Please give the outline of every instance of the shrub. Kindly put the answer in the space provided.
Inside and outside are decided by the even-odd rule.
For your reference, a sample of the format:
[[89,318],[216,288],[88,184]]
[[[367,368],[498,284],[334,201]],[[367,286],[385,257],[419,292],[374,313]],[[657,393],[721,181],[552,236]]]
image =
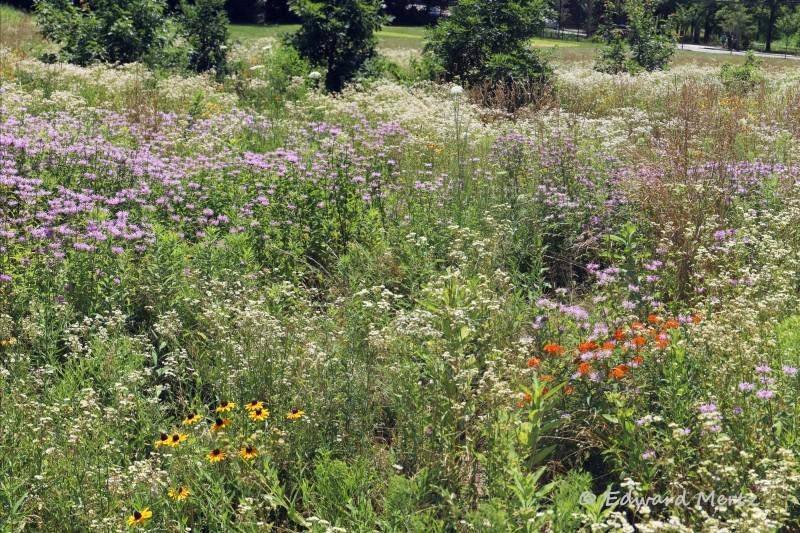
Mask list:
[[193,4],[189,4],[184,0],[181,4],[181,28],[184,35],[191,48],[189,55],[189,67],[196,72],[203,72],[214,69],[218,76],[223,76],[227,70],[227,45],[229,20],[225,11],[225,0],[195,0]]
[[543,27],[545,4],[539,0],[511,0],[507,2],[486,2],[479,0],[463,0],[451,8],[451,16],[444,20],[429,33],[429,41],[425,49],[428,59],[434,65],[434,72],[448,80],[459,79],[471,84],[479,84],[488,82],[492,84],[537,81],[545,81],[551,75],[551,69],[535,50],[529,48],[528,41]]
[[326,87],[329,91],[340,92],[345,83],[355,77],[369,59],[375,55],[376,39],[375,34],[387,20],[381,13],[381,2],[377,0],[291,0],[290,5],[292,10],[301,20],[301,29],[287,40],[297,49],[301,56],[326,69]]
[[739,92],[746,92],[754,88],[763,81],[763,75],[760,68],[763,61],[757,58],[752,51],[747,51],[744,62],[740,65],[734,65],[727,62],[722,65],[720,69],[720,76],[728,91],[736,93]]
[[69,0],[37,0],[35,7],[40,31],[45,37],[62,44],[61,57],[67,61],[83,65],[96,61],[116,63],[128,63],[140,61],[151,61],[169,42],[166,19],[164,15],[165,3],[160,0],[87,0],[78,7]]

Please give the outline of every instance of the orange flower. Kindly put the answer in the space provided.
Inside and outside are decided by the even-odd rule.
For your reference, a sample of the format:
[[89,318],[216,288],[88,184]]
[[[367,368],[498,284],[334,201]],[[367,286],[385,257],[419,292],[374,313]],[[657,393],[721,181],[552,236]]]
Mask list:
[[581,353],[585,353],[595,349],[599,346],[594,342],[592,341],[588,341],[578,346],[578,348]]
[[626,374],[628,370],[628,366],[624,365],[618,365],[617,367],[613,369],[610,373],[610,375],[616,379],[620,379]]
[[669,346],[669,340],[666,338],[659,338],[656,343],[656,344],[659,349],[663,349]]
[[542,391],[543,396],[544,395],[548,394],[549,390],[548,388],[544,388]]
[[578,372],[583,374],[587,374],[591,372],[592,368],[591,364],[587,362],[582,362],[578,367]]
[[698,324],[702,321],[702,317],[699,315],[694,315],[691,317],[691,321],[696,324]]
[[618,328],[614,334],[614,336],[615,340],[619,342],[623,341],[626,339],[626,335],[624,331]]
[[557,355],[562,353],[566,350],[561,346],[554,343],[547,343],[543,348],[544,352],[550,355]]
[[543,375],[539,376],[539,379],[544,382],[550,382],[554,380],[554,376],[552,375]]
[[528,367],[533,368],[537,366],[542,363],[541,359],[535,358],[530,358],[528,361]]
[[635,345],[637,349],[641,349],[643,347],[646,342],[646,338],[642,336],[639,336],[634,338],[631,342]]
[[638,331],[644,328],[644,325],[640,322],[636,321],[638,322],[633,322],[631,329],[634,331]]
[[648,317],[648,321],[652,324],[660,324],[663,320],[657,316],[655,315],[649,315]]
[[614,342],[605,342],[602,346],[603,349],[606,350],[613,350],[616,345]]
[[639,356],[637,356],[632,359],[633,364],[634,363],[637,364],[637,365],[642,363],[643,362],[643,358]]
[[670,319],[665,322],[664,327],[667,330],[674,329],[679,327],[679,324],[677,320],[673,319]]
[[567,385],[562,389],[564,394],[571,394],[574,392],[574,388],[570,386]]
[[528,393],[524,393],[523,396],[523,398],[524,402],[529,403],[530,403],[532,399],[532,395]]

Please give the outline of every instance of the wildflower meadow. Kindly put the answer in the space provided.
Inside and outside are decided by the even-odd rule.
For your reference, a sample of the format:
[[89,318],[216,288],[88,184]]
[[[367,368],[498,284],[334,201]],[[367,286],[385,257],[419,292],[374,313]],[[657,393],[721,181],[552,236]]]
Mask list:
[[374,74],[355,79],[336,95],[324,90],[325,74],[278,38],[247,38],[228,45],[225,76],[155,69],[139,63],[78,65],[46,60],[47,41],[32,35],[29,48],[0,40],[0,523],[2,531],[388,531],[393,532],[800,531],[800,62],[696,63],[684,54],[664,71],[610,74],[592,68],[593,56],[550,55],[553,72],[548,90],[522,107],[486,106],[478,88],[419,79],[420,49],[379,48]]

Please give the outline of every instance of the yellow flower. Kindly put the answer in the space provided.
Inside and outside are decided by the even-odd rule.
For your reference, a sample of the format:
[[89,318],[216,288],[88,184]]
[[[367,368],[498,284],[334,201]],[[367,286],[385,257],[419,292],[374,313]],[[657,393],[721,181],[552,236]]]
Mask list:
[[213,450],[207,454],[206,458],[209,462],[214,463],[221,461],[226,457],[226,453],[218,448]]
[[146,508],[141,511],[134,511],[132,515],[127,518],[127,524],[134,527],[140,524],[145,524],[148,519],[152,517],[152,512],[148,509],[150,508]]
[[159,440],[155,442],[155,447],[157,448],[162,445],[165,445],[169,443],[169,439],[171,437],[165,433],[161,433],[160,436],[160,440]]
[[269,417],[269,410],[259,408],[250,411],[249,415],[252,420],[257,421],[262,421]]
[[189,435],[176,433],[168,437],[167,442],[163,442],[163,444],[171,447],[175,447],[188,438]]
[[194,424],[199,421],[201,417],[195,413],[189,413],[182,423],[184,425],[190,425]]
[[216,412],[226,412],[231,410],[235,408],[236,404],[232,402],[226,401],[222,401],[218,407],[216,408]]
[[0,345],[5,346],[12,346],[16,343],[16,339],[17,338],[13,337],[8,338],[8,339],[0,341]]
[[252,410],[259,409],[263,408],[263,402],[255,400],[253,400],[253,401],[245,405],[245,409]]
[[295,421],[300,419],[304,417],[305,413],[304,411],[298,409],[294,409],[288,413],[287,414],[287,419]]
[[256,448],[249,446],[245,446],[238,454],[245,460],[254,459],[258,454]]
[[190,492],[188,488],[184,486],[178,488],[173,488],[168,491],[168,496],[174,500],[178,501],[182,501],[188,498]]
[[231,420],[229,419],[223,419],[217,418],[211,428],[212,433],[213,431],[219,431],[231,424]]

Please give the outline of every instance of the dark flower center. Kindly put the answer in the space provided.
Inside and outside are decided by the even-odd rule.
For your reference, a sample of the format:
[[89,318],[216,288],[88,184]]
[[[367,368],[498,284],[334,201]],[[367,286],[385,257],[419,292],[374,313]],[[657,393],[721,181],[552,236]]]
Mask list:
[[299,413],[299,409],[293,409],[292,412],[293,415],[297,415]]
[[194,419],[196,416],[196,414],[194,413],[189,413],[187,419],[190,420]]
[[142,516],[142,515],[139,511],[135,511],[133,514],[134,519],[136,520],[140,520]]
[[178,442],[180,440],[180,436],[177,434],[176,434],[172,436],[172,441],[174,442]]
[[215,449],[212,451],[212,455],[214,456],[218,456],[221,453],[219,449]]
[[223,424],[223,420],[218,418],[215,421],[215,425],[218,426],[222,426]]
[[168,439],[168,435],[164,433],[162,433],[160,434],[160,438],[162,441],[166,441]]
[[223,408],[228,406],[229,402],[228,401],[225,401],[221,402],[221,407],[223,407]]
[[262,410],[260,409],[256,409],[255,411],[255,415],[257,416],[261,416],[262,412]]
[[248,454],[252,454],[254,450],[253,448],[248,446],[247,448],[246,446],[246,453]]

